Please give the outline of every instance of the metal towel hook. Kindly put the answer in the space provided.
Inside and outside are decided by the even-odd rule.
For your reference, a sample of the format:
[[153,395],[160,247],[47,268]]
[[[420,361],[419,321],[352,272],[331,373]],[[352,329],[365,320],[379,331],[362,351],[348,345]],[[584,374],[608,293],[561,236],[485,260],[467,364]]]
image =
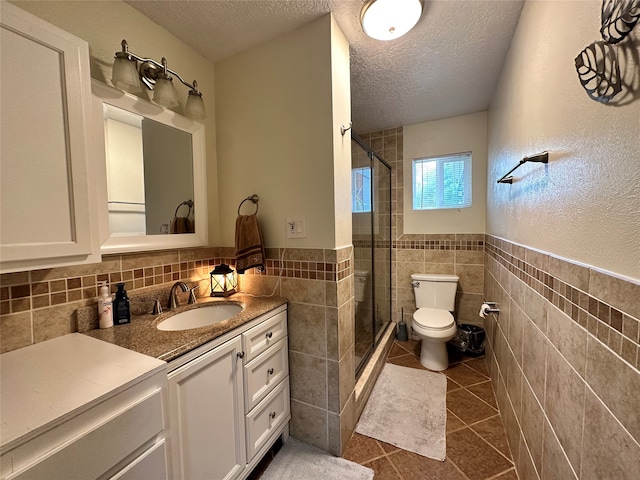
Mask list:
[[350,130],[352,127],[352,122],[349,122],[349,126],[347,127],[346,127],[343,125],[341,125],[340,129],[342,136],[344,136],[346,132]]
[[243,201],[239,204],[238,211],[238,215],[240,215],[240,211],[242,206],[246,201],[250,201],[254,204],[256,205],[256,209],[254,213],[255,214],[259,213],[258,212],[259,206],[259,196],[256,194],[254,194],[250,196],[242,200]]

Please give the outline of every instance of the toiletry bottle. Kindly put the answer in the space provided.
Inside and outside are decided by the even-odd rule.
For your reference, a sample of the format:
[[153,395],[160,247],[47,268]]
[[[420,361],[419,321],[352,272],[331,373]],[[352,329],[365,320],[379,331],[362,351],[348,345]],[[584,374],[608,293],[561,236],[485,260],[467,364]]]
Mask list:
[[108,328],[113,326],[112,298],[109,293],[107,282],[103,282],[100,291],[100,295],[98,298],[98,304],[99,326],[101,328]]
[[115,299],[113,303],[113,319],[114,325],[120,325],[130,323],[130,311],[129,300],[126,292],[124,288],[125,284],[123,283],[118,283],[118,288]]

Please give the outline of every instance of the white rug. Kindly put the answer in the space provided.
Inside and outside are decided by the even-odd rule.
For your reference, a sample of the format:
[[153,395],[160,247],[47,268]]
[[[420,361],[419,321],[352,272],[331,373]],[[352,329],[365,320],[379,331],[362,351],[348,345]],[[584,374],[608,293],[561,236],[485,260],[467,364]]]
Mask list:
[[259,480],[372,480],[374,476],[373,470],[353,462],[337,457],[317,448],[290,437],[261,476]]
[[446,392],[447,384],[445,375],[386,363],[378,378],[355,430],[359,433],[433,459],[444,461],[446,453]]

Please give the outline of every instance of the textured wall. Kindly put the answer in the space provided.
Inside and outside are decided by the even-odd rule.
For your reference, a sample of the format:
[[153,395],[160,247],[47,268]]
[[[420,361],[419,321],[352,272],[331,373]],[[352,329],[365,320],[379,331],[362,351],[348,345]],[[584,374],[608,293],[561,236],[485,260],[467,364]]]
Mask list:
[[[574,66],[574,59],[583,48],[599,38],[601,1],[537,2],[526,2],[489,114],[489,154],[487,232],[511,240],[567,258],[640,280],[640,111],[640,100],[618,106],[604,105],[591,100],[580,85]],[[527,164],[515,172],[516,181],[511,185],[496,185],[495,181],[515,165],[522,157],[546,150],[550,152],[549,165]],[[638,59],[637,49],[640,39],[640,27],[634,30],[636,63]],[[624,67],[634,73],[637,85],[640,65]]]

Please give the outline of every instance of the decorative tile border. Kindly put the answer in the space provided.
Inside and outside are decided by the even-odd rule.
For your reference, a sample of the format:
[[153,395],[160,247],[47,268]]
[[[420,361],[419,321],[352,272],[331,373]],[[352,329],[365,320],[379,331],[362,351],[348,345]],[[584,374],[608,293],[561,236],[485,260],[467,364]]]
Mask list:
[[[640,369],[640,320],[622,309],[613,306],[588,291],[590,282],[575,280],[574,283],[582,283],[582,289],[549,273],[540,263],[545,264],[539,260],[547,255],[520,246],[499,238],[487,234],[485,250],[488,255],[580,325],[633,366]],[[611,276],[607,276],[612,284],[624,283],[631,290],[637,290],[640,294],[640,285]],[[585,275],[595,274],[593,270],[569,262],[553,258],[555,262],[564,263],[568,268],[577,267],[585,270]],[[529,262],[525,261],[522,257],[529,258]],[[598,271],[597,276],[605,275]],[[637,302],[639,297],[632,301]]]

